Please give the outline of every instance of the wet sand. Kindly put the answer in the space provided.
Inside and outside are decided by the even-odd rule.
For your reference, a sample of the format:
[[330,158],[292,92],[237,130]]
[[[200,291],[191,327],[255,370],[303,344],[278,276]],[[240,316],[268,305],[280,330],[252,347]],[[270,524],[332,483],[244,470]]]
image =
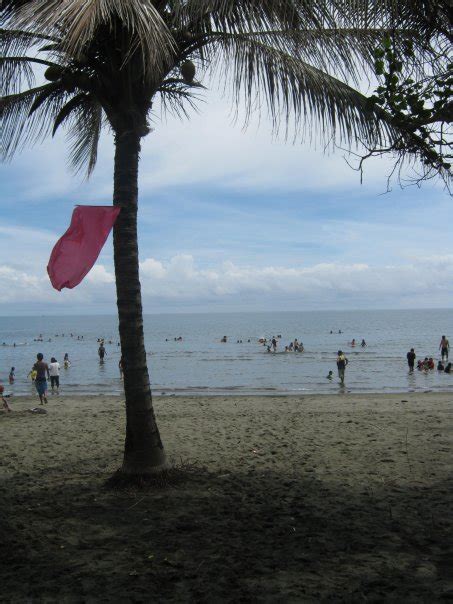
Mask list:
[[162,397],[155,400],[157,418],[167,453],[176,462],[193,464],[184,482],[161,490],[110,491],[103,484],[121,463],[124,432],[124,403],[119,397],[50,397],[46,415],[33,415],[25,410],[38,404],[36,399],[11,399],[12,413],[0,413],[1,462],[0,472],[1,556],[0,601],[5,602],[439,602],[453,601],[453,569],[452,393],[283,397]]

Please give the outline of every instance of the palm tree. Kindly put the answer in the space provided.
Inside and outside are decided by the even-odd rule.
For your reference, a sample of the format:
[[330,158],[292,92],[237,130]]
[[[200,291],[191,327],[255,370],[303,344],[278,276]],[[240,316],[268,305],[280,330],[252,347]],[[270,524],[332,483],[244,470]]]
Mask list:
[[[119,0],[4,0],[2,20],[2,76],[3,158],[8,160],[27,144],[32,144],[65,125],[68,134],[71,164],[76,171],[86,166],[88,176],[95,167],[99,137],[104,126],[113,132],[115,146],[113,204],[122,208],[114,229],[114,258],[127,420],[123,473],[143,475],[158,472],[167,465],[154,414],[144,344],[137,236],[138,169],[141,139],[150,132],[149,121],[154,102],[159,98],[164,108],[183,116],[196,101],[209,77],[227,82],[236,108],[244,100],[246,123],[252,113],[266,109],[276,132],[282,128],[287,135],[289,123],[295,132],[311,132],[311,122],[317,122],[321,134],[353,145],[359,139],[372,147],[392,136],[392,131],[354,87],[373,64],[373,51],[386,31],[395,34],[395,25],[408,31],[417,26],[421,36],[430,34],[424,0],[380,0]],[[41,84],[35,85],[35,68],[45,69]]]

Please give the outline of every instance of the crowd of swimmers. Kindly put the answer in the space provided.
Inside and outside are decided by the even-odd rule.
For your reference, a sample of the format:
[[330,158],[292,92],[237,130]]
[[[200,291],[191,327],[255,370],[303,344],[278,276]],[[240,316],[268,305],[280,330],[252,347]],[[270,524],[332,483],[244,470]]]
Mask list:
[[[417,370],[427,372],[437,369],[438,372],[452,373],[452,363],[448,362],[450,346],[449,341],[444,334],[442,335],[439,346],[439,350],[441,354],[441,358],[438,360],[437,365],[433,357],[426,356],[423,360],[419,359],[417,362]],[[406,356],[410,374],[414,372],[416,357],[415,349],[412,347]]]
[[[36,361],[27,376],[34,384],[40,399],[41,406],[47,404],[47,380],[50,380],[51,392],[59,394],[60,382],[60,364],[55,357],[51,357],[50,363],[45,363],[43,353],[38,353]],[[439,346],[441,357],[436,364],[433,356],[418,360],[415,366],[416,356],[415,349],[411,348],[406,356],[410,374],[414,372],[416,366],[419,371],[428,372],[435,370],[449,374],[453,373],[452,363],[448,361],[450,347],[449,340],[442,334]],[[262,337],[258,339],[258,343],[266,348],[267,353],[276,353],[279,341],[283,336],[279,334],[269,339]],[[346,366],[348,365],[348,360],[342,350],[338,350],[336,361],[338,373],[341,384],[344,384]],[[283,348],[285,353],[304,353],[304,344],[296,338]],[[0,382],[0,401],[4,410],[11,411],[7,398],[12,395],[5,393],[4,387]],[[106,352],[104,338],[98,338],[98,354],[101,365],[103,363]],[[14,384],[16,377],[16,369],[13,365],[9,371],[8,380],[10,385]],[[71,365],[68,353],[64,354],[63,367],[68,370]],[[121,379],[123,379],[124,367],[123,357],[121,355],[118,366]],[[333,379],[333,371],[329,371],[326,377],[329,381]],[[352,348],[357,345],[354,337],[348,344]],[[364,338],[359,345],[363,348],[368,346]],[[229,340],[226,335],[221,338],[220,342],[225,343]],[[44,341],[41,333],[39,337],[33,341]],[[182,336],[174,337],[174,341],[182,341]],[[239,338],[236,343],[244,343]],[[112,340],[108,340],[109,344],[113,344]],[[83,336],[76,337],[83,340]],[[75,337],[71,332],[70,337]],[[251,343],[250,338],[246,342]],[[66,334],[61,334],[62,338]]]

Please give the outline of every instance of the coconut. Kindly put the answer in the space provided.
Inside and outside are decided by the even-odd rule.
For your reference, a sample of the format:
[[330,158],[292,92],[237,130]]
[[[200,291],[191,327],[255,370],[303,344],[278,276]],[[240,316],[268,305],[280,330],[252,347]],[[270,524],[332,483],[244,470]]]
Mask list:
[[50,81],[53,82],[58,80],[62,77],[63,70],[60,66],[54,65],[52,65],[47,68],[44,74],[45,78]]
[[192,61],[188,60],[186,61],[185,61],[181,64],[180,69],[184,82],[188,84],[192,83],[194,78],[196,69],[194,64]]

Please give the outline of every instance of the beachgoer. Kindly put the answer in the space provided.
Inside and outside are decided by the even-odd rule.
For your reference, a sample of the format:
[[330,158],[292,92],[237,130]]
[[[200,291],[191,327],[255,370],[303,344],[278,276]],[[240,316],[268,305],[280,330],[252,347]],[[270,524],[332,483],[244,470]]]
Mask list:
[[366,347],[367,345],[365,339],[362,339],[361,346],[362,347]]
[[49,372],[51,384],[51,390],[53,394],[56,386],[56,393],[59,394],[59,381],[60,365],[57,361],[55,357],[52,357],[49,366]]
[[273,337],[271,342],[272,346],[273,352],[276,352],[277,348],[277,341],[275,337]]
[[221,343],[227,343],[227,337],[225,334],[221,339]]
[[9,383],[12,384],[14,383],[15,377],[15,367],[11,367],[11,369],[9,375]]
[[439,360],[437,366],[437,370],[440,371],[444,371],[445,368],[441,360]]
[[37,353],[37,361],[32,368],[35,369],[37,373],[35,381],[35,386],[39,396],[40,400],[40,404],[47,404],[47,379],[45,379],[50,377],[48,364],[44,362],[42,353]]
[[124,369],[123,362],[123,358],[122,355],[119,361],[118,366],[120,374],[120,379],[123,379],[123,367]]
[[450,361],[445,368],[444,372],[448,374],[452,373],[451,372],[452,364]]
[[328,375],[326,377],[327,379],[332,380],[333,378],[333,371],[329,371]]
[[422,360],[420,358],[417,363],[417,368],[420,372],[421,371],[424,369],[424,365]]
[[444,355],[446,360],[448,361],[449,351],[450,346],[449,344],[449,340],[445,337],[447,336],[443,335],[440,342],[439,347],[441,351],[441,356],[443,362],[444,359]]
[[355,347],[356,344],[355,339],[354,337],[350,343],[350,346],[353,347]]
[[347,359],[344,354],[340,349],[337,354],[337,358],[336,363],[337,363],[338,373],[340,380],[343,385],[344,382],[345,374],[345,370],[348,363],[348,359]]
[[0,401],[1,399],[3,410],[4,408],[7,412],[11,412],[11,409],[6,399],[9,395],[5,395],[4,392],[4,386],[0,384]]
[[414,370],[414,365],[416,357],[416,355],[413,347],[410,350],[406,355],[409,368],[409,371],[412,373]]
[[435,368],[435,364],[433,359],[431,356],[428,361],[428,367],[431,371],[432,370]]
[[64,358],[64,365],[65,369],[69,368],[71,363],[70,362],[68,353],[65,353]]
[[423,368],[426,372],[427,371],[429,370],[429,361],[428,357],[425,357],[424,361],[423,359]]
[[103,362],[106,352],[103,341],[102,340],[98,350],[98,353],[100,361]]

